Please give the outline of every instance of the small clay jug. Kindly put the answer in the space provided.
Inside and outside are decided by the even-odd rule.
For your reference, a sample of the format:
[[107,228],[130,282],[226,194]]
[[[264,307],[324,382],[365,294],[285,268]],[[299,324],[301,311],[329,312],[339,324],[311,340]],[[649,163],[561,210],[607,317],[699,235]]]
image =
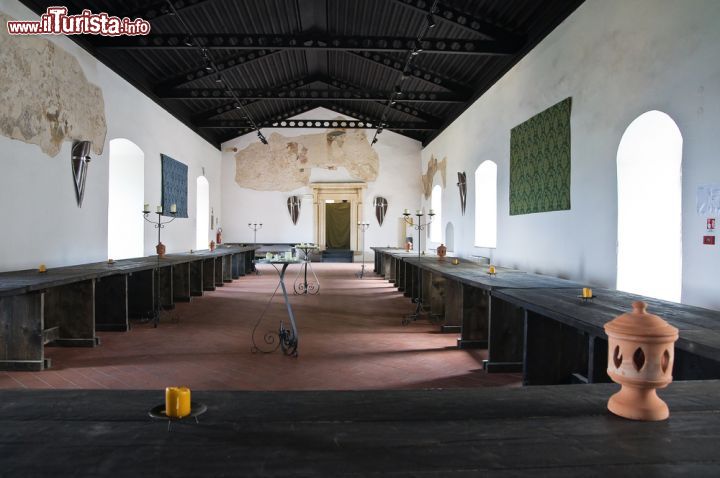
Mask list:
[[216,245],[214,241],[210,241],[209,246],[210,251],[214,251],[216,246]]
[[672,382],[672,372],[674,356],[674,344],[678,337],[678,329],[670,325],[658,316],[647,313],[647,303],[640,301],[635,301],[632,312],[624,314],[605,324],[604,328],[609,338],[608,361],[607,373],[613,381],[620,384],[622,388],[608,400],[608,408],[611,412],[622,417],[635,420],[656,421],[668,418],[669,410],[665,402],[657,396],[656,389],[665,387]]
[[162,243],[161,242],[156,245],[156,250],[157,254],[160,258],[164,257],[164,256],[166,252],[166,246]]
[[447,247],[443,244],[439,245],[436,250],[439,260],[443,260],[447,253]]

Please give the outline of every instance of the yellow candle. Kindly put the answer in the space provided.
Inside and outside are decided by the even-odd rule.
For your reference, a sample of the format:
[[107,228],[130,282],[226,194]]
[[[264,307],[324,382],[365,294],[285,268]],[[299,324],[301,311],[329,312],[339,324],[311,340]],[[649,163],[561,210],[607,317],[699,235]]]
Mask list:
[[585,298],[592,298],[593,294],[592,295],[592,290],[589,288],[583,288],[582,293],[582,297]]
[[458,265],[460,261],[458,261],[460,260],[456,258],[452,260],[452,264],[454,265]]
[[45,273],[47,270],[45,264],[40,264],[38,268],[38,271],[41,273]]
[[495,266],[491,265],[490,265],[488,269],[488,273],[491,274],[495,274],[496,272]]
[[190,399],[191,395],[190,389],[186,387],[166,387],[166,414],[168,417],[181,418],[189,415],[191,411],[191,403]]

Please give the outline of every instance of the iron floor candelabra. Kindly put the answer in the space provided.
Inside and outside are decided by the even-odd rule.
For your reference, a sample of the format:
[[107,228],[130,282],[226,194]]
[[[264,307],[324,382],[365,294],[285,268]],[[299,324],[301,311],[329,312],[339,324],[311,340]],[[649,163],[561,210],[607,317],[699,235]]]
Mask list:
[[361,279],[364,277],[365,263],[365,231],[369,228],[370,224],[369,222],[358,222],[358,227],[362,233],[361,246],[362,263],[360,272],[355,275]]
[[[252,230],[253,230],[254,235],[253,240],[253,245],[257,245],[257,231],[263,228],[263,223],[248,223],[248,227]],[[253,260],[251,267],[251,272],[255,272],[257,276],[258,274],[259,276],[259,272],[258,270],[255,266],[255,262]]]
[[430,218],[423,225],[422,220],[425,215],[421,210],[416,211],[417,223],[415,224],[410,217],[411,215],[406,209],[403,215],[407,224],[411,225],[414,229],[418,231],[418,242],[417,246],[418,250],[417,281],[417,297],[413,298],[413,302],[416,303],[416,308],[414,312],[403,319],[402,324],[406,325],[413,321],[420,319],[424,307],[423,302],[422,272],[419,263],[421,260],[421,247],[422,231],[426,230],[433,220],[434,214],[432,208],[428,214]]
[[161,304],[160,279],[160,269],[161,259],[165,254],[165,246],[161,241],[161,230],[168,224],[176,219],[176,212],[173,210],[175,205],[174,205],[170,212],[171,218],[164,222],[162,221],[163,209],[159,207],[157,213],[157,220],[151,220],[148,216],[150,215],[150,211],[146,209],[142,211],[144,219],[153,225],[158,231],[158,243],[156,247],[157,257],[157,264],[154,272],[155,302],[154,300],[153,314],[151,320],[154,327],[158,326],[160,320],[160,316],[162,308]]

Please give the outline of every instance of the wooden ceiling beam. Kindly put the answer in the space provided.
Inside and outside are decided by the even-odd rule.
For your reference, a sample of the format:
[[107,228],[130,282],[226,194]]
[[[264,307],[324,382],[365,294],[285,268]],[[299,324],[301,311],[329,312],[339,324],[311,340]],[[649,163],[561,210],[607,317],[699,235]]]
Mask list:
[[[192,119],[193,122],[198,122],[208,120],[236,109],[237,106],[235,101],[230,101],[204,111],[193,114]],[[301,78],[281,84],[272,86],[275,88],[286,89],[296,89],[318,81],[317,77],[311,76],[309,77]],[[263,100],[257,99],[242,99],[241,97],[240,101],[243,106],[245,106],[256,103]]]
[[[525,35],[518,34],[494,24],[486,20],[469,15],[443,3],[438,3],[433,18],[463,29],[497,40],[524,43],[526,39]],[[396,4],[427,14],[429,11],[428,2],[424,0],[391,0]]]
[[180,34],[168,34],[152,35],[142,36],[102,37],[93,38],[93,46],[101,50],[116,49],[132,50],[137,49],[150,49],[157,50],[166,49],[179,50],[194,49],[200,47],[210,50],[220,49],[225,50],[255,50],[259,49],[282,50],[320,50],[398,52],[406,53],[413,49],[421,50],[427,53],[477,55],[512,55],[518,51],[523,43],[512,41],[453,39],[426,39],[418,43],[416,38],[387,36],[379,37],[318,35],[314,34],[275,35],[210,34],[191,36]]
[[[162,81],[154,87],[154,91],[161,92],[187,85],[197,80],[210,76],[218,72],[226,72],[264,59],[281,53],[279,51],[265,50],[254,50],[252,51],[245,51],[239,54],[224,57],[215,61],[216,69],[208,70],[205,65],[197,67]],[[199,52],[197,58],[202,58]]]
[[[265,120],[255,121],[259,128],[325,128],[360,129],[375,129],[380,126],[380,122],[360,120],[340,120],[312,119],[287,119],[283,120]],[[438,125],[431,125],[421,122],[384,122],[384,128],[390,130],[415,131],[431,131],[436,129]],[[248,128],[248,122],[243,120],[216,120],[214,121],[207,121],[196,124],[197,128],[210,129],[235,129]]]
[[[154,2],[142,8],[131,11],[127,11],[113,14],[122,18],[127,17],[131,19],[140,18],[151,21],[167,16],[171,16],[175,14],[169,8],[167,0],[163,0]],[[193,8],[193,7],[211,3],[216,0],[174,0],[170,2],[178,13],[182,13]]]
[[[418,65],[413,62],[408,72],[409,77],[419,80],[437,87],[441,87],[447,90],[455,92],[456,94],[469,97],[472,93],[472,88],[468,85],[454,80],[441,73],[432,70]],[[391,69],[402,74],[404,70],[405,62],[402,60],[376,52],[359,52],[349,51],[348,54],[354,55],[389,69]]]
[[[255,89],[219,88],[186,88],[156,92],[161,99],[171,99],[192,100],[233,99],[236,95],[239,99],[252,100],[285,101],[289,100],[306,101],[325,101],[332,100],[355,101],[386,101],[393,92],[387,91],[373,91],[350,89],[334,89],[326,88],[322,89],[272,88]],[[468,98],[452,93],[416,91],[407,91],[398,99],[405,103],[464,103]]]

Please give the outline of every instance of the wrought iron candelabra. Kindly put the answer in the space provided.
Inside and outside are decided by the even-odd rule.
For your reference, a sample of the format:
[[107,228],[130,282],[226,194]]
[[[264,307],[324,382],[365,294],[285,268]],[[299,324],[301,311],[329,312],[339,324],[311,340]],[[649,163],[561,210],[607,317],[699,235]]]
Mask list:
[[261,229],[262,229],[263,225],[262,223],[248,223],[248,227],[252,230],[253,230],[254,234],[253,244],[257,244],[257,231]]
[[[422,210],[417,210],[415,214],[417,218],[417,223],[414,223],[408,210],[406,209],[403,214],[406,223],[418,231],[418,242],[417,246],[418,252],[418,263],[421,259],[421,245],[422,231],[426,230],[433,220],[435,214],[431,208],[427,215],[430,219],[423,223],[422,224],[422,219],[426,216]],[[423,308],[423,300],[422,273],[419,263],[417,269],[417,297],[412,300],[416,303],[415,312],[407,316],[403,319],[402,324],[405,325],[420,318]]]
[[154,327],[158,326],[160,319],[161,308],[160,297],[160,260],[165,254],[166,247],[161,241],[161,230],[169,223],[176,219],[176,204],[171,205],[171,218],[163,222],[162,217],[163,213],[161,205],[156,208],[157,220],[150,219],[149,205],[146,204],[142,213],[145,220],[153,225],[158,231],[158,244],[156,245],[157,259],[157,263],[155,271],[155,301],[153,309],[153,315],[151,319]]
[[[257,231],[261,229],[262,229],[263,225],[262,223],[248,223],[248,227],[252,230],[253,230],[254,236],[253,240],[253,244],[257,244]],[[255,272],[257,276],[258,274],[259,276],[259,270],[256,268],[254,260],[251,266],[251,272]]]
[[361,231],[362,236],[361,243],[361,248],[362,262],[361,271],[355,275],[361,279],[364,277],[365,263],[365,248],[364,250],[365,242],[365,231],[369,228],[370,224],[369,222],[358,222],[357,228]]

